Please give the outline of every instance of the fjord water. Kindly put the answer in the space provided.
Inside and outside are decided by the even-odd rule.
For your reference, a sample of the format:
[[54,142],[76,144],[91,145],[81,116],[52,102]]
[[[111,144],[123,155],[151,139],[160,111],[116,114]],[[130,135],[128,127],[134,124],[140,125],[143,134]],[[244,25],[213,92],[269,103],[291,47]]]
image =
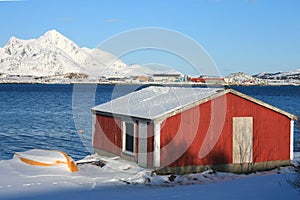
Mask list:
[[[74,85],[50,84],[0,84],[0,160],[12,158],[14,153],[35,148],[63,150],[76,160],[80,159],[91,153],[91,146],[86,146],[91,144],[91,137],[92,125],[91,114],[85,100],[74,105],[73,92]],[[298,116],[300,115],[300,86],[252,86],[250,87],[232,87],[235,89],[259,99],[289,112]],[[95,96],[94,104],[100,104],[127,93],[140,88],[140,86],[128,85],[124,85],[120,86],[116,89],[114,85],[82,85],[76,97]],[[299,123],[295,123],[295,150],[300,152],[300,136]],[[83,107],[86,111],[81,117],[77,118],[77,125],[75,124],[73,114],[78,115],[78,113],[74,113],[74,106]],[[90,88],[96,88],[95,94],[88,94]]]
[[[75,94],[77,98],[84,97],[74,106],[85,108],[84,113],[75,113],[80,120],[78,127],[74,122],[74,109],[73,89],[74,85],[66,84],[0,84],[0,160],[12,158],[15,152],[20,152],[36,148],[58,150],[64,151],[76,160],[80,159],[91,153],[91,144],[92,121],[90,109],[86,104],[90,102],[84,102],[86,96],[91,96],[95,95],[95,100],[94,104],[99,104],[109,101],[112,97],[114,86],[110,85],[80,85],[79,94]],[[114,98],[130,92],[129,86],[122,86],[120,90],[114,92]],[[96,94],[90,94],[93,88],[97,88]],[[88,144],[90,147],[86,147]]]

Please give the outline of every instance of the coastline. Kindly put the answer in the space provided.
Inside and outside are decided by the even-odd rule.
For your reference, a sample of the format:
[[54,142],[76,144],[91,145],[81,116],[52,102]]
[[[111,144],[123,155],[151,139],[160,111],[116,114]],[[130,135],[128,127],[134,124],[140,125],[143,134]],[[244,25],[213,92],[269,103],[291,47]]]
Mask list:
[[46,84],[44,85],[51,84],[65,85],[72,84],[86,84],[107,85],[154,85],[175,86],[199,86],[220,87],[241,86],[300,86],[300,81],[296,82],[269,82],[265,84],[237,84],[227,83],[221,84],[192,82],[139,82],[117,81],[108,81],[86,80],[60,80],[50,81],[28,80],[18,80],[16,79],[12,80],[7,79],[3,80],[0,79],[0,84]]

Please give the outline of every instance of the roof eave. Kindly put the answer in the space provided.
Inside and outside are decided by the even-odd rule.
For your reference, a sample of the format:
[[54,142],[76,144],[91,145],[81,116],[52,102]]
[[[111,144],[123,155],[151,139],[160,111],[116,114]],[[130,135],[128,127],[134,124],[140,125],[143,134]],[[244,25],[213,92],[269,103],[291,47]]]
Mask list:
[[233,89],[228,89],[227,88],[226,93],[231,93],[236,95],[240,97],[245,99],[262,106],[272,110],[276,112],[286,116],[292,120],[298,120],[298,117],[292,114],[278,108],[262,101],[245,94],[237,91]]
[[149,121],[153,121],[154,120],[150,118],[146,118],[137,116],[132,116],[121,114],[114,113],[108,112],[97,110],[90,109],[92,110],[90,111],[94,114],[106,116],[111,117],[122,119],[128,119],[130,118],[136,120],[136,119],[139,120]]

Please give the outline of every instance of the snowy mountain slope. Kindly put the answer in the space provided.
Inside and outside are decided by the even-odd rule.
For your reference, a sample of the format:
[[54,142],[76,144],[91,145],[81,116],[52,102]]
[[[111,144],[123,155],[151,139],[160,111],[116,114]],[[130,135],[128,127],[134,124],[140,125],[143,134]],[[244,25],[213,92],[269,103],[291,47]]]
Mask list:
[[129,67],[124,69],[124,73],[127,74],[134,74],[136,76],[144,76],[156,74],[181,74],[181,73],[173,69],[162,68],[158,69],[157,70],[155,66],[142,65],[132,64],[134,65],[130,65]]
[[254,75],[254,77],[257,77],[263,79],[279,79],[277,80],[293,79],[300,80],[300,69],[298,69],[296,70],[284,72],[269,73],[265,72]]
[[[62,74],[70,72],[79,72],[83,71],[83,67],[78,62],[78,57],[84,60],[83,55],[76,55],[81,50],[75,44],[60,34],[55,31],[49,31],[43,36],[37,39],[27,40],[21,40],[14,37],[10,38],[7,44],[3,47],[0,60],[0,70],[5,73],[17,75],[24,75],[45,76],[49,75]],[[73,51],[67,48],[69,45],[72,49],[73,47]]]
[[100,49],[90,49],[83,47],[85,48],[82,48],[83,51],[88,54],[83,64],[84,66],[88,66],[86,69],[87,74],[99,74],[102,76],[108,76],[117,75],[121,74],[127,76],[128,76],[132,75],[124,72],[128,67],[124,62],[113,55]]
[[79,46],[72,41],[55,30],[50,30],[37,39],[22,40],[12,36],[3,48],[0,48],[0,74],[3,73],[13,75],[47,76],[60,75],[68,73],[85,73],[91,77],[110,76],[120,75],[125,76],[135,75],[135,71],[144,72],[150,71],[142,67],[136,66],[134,70],[130,68],[122,61],[115,56],[109,53],[99,49],[80,48]]

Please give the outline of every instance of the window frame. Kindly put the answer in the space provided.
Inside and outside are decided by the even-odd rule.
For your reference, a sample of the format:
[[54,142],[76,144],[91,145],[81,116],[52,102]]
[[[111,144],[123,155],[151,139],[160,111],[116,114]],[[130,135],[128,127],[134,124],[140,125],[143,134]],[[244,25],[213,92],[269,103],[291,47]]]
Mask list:
[[[122,152],[128,155],[134,156],[136,151],[136,130],[137,132],[136,127],[137,129],[136,124],[138,123],[131,121],[122,121]],[[126,124],[128,123],[133,125],[133,152],[126,150],[126,134],[127,136],[126,129]]]

